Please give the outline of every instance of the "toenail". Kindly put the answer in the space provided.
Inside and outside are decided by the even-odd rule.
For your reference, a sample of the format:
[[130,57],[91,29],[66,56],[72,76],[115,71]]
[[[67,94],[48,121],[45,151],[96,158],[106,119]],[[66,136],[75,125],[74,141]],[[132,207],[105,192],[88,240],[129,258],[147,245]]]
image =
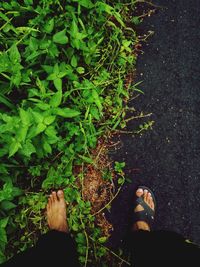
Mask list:
[[143,191],[140,187],[137,191],[137,192],[142,193]]

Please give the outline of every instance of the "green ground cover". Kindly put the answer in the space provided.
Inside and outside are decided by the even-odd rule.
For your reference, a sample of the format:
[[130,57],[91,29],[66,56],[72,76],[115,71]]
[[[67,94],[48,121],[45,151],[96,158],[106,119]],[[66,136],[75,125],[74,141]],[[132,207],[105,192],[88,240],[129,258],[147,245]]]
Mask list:
[[[88,164],[97,167],[91,151],[96,148],[98,140],[118,128],[124,128],[126,124],[125,116],[128,109],[127,102],[133,92],[139,91],[133,83],[127,83],[127,75],[134,72],[137,56],[134,49],[140,42],[134,29],[136,24],[140,23],[140,17],[133,16],[137,1],[125,0],[110,1],[74,0],[61,1],[57,0],[29,0],[19,1],[9,0],[0,3],[0,154],[1,161],[0,166],[0,263],[16,253],[24,250],[35,242],[38,235],[47,231],[44,213],[48,195],[52,189],[64,188],[65,197],[69,205],[69,225],[78,245],[79,259],[83,266],[90,265],[90,261],[99,261],[106,256],[108,250],[104,244],[107,238],[96,224],[90,201],[84,199],[81,191],[81,187]],[[124,165],[116,162],[115,171],[120,174],[119,184],[123,184],[124,180],[122,169]],[[108,182],[111,176],[109,172],[105,172],[104,179]],[[75,173],[74,166],[81,166],[81,171]]]

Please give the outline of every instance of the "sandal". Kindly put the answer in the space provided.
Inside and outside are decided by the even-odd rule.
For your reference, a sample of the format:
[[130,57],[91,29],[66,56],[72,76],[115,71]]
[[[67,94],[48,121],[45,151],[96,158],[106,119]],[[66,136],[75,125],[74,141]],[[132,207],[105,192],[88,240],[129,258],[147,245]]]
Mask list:
[[[142,206],[144,210],[136,212],[134,212],[133,224],[139,221],[143,221],[147,223],[149,226],[151,230],[154,222],[155,212],[155,210],[152,210],[146,202],[144,201],[143,196],[139,197],[135,196],[135,202],[134,209],[139,205],[141,205]],[[153,193],[148,187],[144,186],[139,186],[138,189],[140,188],[144,190],[148,190],[147,191],[152,194],[151,195],[153,199],[154,205],[156,208],[156,202],[155,197]]]

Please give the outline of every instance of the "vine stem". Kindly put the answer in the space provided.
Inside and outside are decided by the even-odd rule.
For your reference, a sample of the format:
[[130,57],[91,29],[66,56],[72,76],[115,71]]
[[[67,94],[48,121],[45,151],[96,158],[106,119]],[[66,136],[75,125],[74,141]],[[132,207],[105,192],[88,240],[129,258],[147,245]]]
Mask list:
[[85,229],[85,227],[82,220],[81,216],[80,215],[80,220],[83,227],[86,240],[86,249],[85,260],[84,267],[87,267],[88,258],[89,252],[89,241],[87,233]]
[[124,120],[126,122],[130,121],[134,119],[145,118],[145,117],[149,117],[153,114],[152,113],[148,113],[150,114],[136,116],[133,116],[129,118]]
[[165,8],[167,7],[157,5],[149,1],[143,0],[137,0],[132,3],[126,5],[128,5],[140,3],[145,3],[151,6],[158,8]]
[[120,130],[116,130],[115,129],[114,134],[135,134],[135,132],[133,131],[128,131]]
[[104,246],[106,250],[107,250],[113,255],[120,260],[130,266],[131,264],[127,261],[123,259],[118,255],[114,252],[105,246]]
[[0,31],[8,24],[12,21],[13,17],[11,18],[3,25],[2,26],[0,29]]
[[99,245],[103,247],[113,255],[120,260],[130,266],[131,264],[127,261],[122,258],[114,252],[107,247],[96,241],[90,236],[88,237],[91,239],[95,244],[95,242],[99,244]]
[[96,212],[91,215],[94,216],[95,216],[100,213],[107,207],[111,204],[113,200],[117,197],[120,192],[122,188],[122,185],[118,190],[117,192],[111,200],[102,208]]

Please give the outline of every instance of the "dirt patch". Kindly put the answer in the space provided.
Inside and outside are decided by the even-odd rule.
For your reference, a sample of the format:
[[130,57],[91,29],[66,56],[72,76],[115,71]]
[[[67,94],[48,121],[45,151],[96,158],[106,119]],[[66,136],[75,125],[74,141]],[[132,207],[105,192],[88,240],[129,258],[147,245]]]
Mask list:
[[100,139],[98,142],[97,148],[92,151],[92,156],[94,160],[94,165],[88,165],[85,173],[82,186],[83,186],[82,192],[84,200],[91,202],[92,208],[92,214],[94,214],[96,218],[96,223],[101,229],[104,235],[105,236],[109,237],[113,229],[112,225],[106,218],[105,213],[105,209],[112,200],[115,193],[115,186],[113,182],[115,178],[115,174],[112,168],[112,163],[108,157],[108,151],[110,146],[114,146],[116,144],[104,139]]

